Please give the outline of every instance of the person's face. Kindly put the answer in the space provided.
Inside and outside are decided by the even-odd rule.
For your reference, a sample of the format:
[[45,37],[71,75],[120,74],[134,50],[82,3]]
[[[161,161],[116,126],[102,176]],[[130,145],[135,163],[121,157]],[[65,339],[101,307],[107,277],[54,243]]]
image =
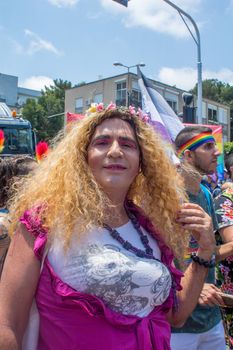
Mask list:
[[192,165],[202,174],[211,174],[215,172],[216,171],[217,161],[217,157],[218,157],[220,153],[215,143],[213,142],[207,142],[200,146],[194,151],[190,151],[190,157]]
[[88,164],[95,178],[98,183],[106,193],[110,193],[116,190],[119,196],[126,195],[129,188],[139,171],[140,161],[140,153],[135,134],[131,126],[126,122],[120,119],[114,118],[112,119],[108,119],[102,122],[96,129],[93,135],[88,148]]

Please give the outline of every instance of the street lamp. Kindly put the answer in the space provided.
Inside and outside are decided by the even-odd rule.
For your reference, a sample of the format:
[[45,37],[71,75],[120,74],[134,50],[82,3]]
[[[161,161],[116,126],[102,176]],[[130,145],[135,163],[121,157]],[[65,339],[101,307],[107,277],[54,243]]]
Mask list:
[[[197,102],[197,121],[200,125],[202,122],[202,70],[201,53],[201,49],[200,34],[196,23],[191,16],[176,5],[169,0],[162,0],[164,1],[171,6],[177,10],[183,21],[190,33],[197,46],[197,62],[198,82],[198,86],[197,93],[198,91]],[[183,15],[189,19],[193,25],[196,33],[196,39],[194,36],[185,20],[182,15]],[[115,1],[122,5],[126,6],[127,8],[128,2],[130,0],[113,0]],[[115,64],[117,65],[121,65],[125,67],[124,65],[120,64]]]
[[[197,97],[197,121],[200,125],[202,122],[202,70],[201,53],[201,49],[200,34],[196,23],[191,16],[176,5],[169,0],[162,0],[164,1],[177,10],[183,21],[190,33],[197,46],[197,68],[198,76]],[[196,37],[194,37],[194,36],[185,20],[182,15],[183,15],[189,19],[193,25],[194,28],[196,33]]]
[[130,66],[125,65],[120,62],[114,62],[113,65],[115,66],[119,66],[127,68],[127,88],[126,86],[127,90],[126,89],[127,93],[127,99],[126,103],[128,107],[129,106],[130,98],[130,89],[129,78],[130,68],[139,67],[145,67],[145,64],[144,63],[140,63]]

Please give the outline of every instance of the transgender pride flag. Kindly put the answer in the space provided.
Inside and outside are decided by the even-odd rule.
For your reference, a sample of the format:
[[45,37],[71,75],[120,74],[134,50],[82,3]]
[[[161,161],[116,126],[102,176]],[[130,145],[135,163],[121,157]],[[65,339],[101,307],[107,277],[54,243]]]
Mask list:
[[174,163],[180,163],[175,155],[172,145],[177,135],[184,127],[182,123],[178,117],[160,93],[156,91],[154,87],[150,81],[143,75],[139,67],[137,67],[138,79],[139,86],[142,94],[142,105],[143,111],[149,114],[151,121],[151,123],[156,131],[160,134],[165,143],[168,153],[169,157],[173,160]]

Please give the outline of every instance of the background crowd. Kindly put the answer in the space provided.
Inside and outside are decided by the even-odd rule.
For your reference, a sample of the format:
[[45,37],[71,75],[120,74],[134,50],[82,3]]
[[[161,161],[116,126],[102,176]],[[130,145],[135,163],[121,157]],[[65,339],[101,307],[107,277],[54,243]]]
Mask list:
[[[22,349],[75,349],[148,350],[152,349],[165,350],[225,350],[227,346],[233,349],[233,342],[231,298],[226,295],[233,295],[232,267],[233,255],[233,157],[229,156],[226,161],[228,180],[224,186],[217,183],[216,172],[218,152],[211,128],[195,126],[186,127],[177,135],[175,146],[181,162],[177,168],[172,164],[164,150],[164,144],[143,114],[132,109],[118,108],[112,104],[93,111],[75,125],[37,167],[32,159],[14,160],[7,169],[3,170],[8,160],[0,160],[1,198],[1,212],[5,215],[0,236],[0,262],[5,261],[0,284],[0,348],[9,350]],[[12,238],[8,254],[9,234]],[[18,192],[11,196],[14,186]]]

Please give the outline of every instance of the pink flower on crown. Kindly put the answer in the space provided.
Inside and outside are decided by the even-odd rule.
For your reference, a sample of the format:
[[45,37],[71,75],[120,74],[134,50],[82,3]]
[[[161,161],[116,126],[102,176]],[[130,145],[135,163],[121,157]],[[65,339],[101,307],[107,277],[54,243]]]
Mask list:
[[136,114],[135,107],[130,105],[129,108],[129,113],[132,115]]
[[138,110],[137,114],[138,116],[143,122],[148,123],[150,119],[148,115],[149,114],[144,113],[139,107]]
[[97,112],[100,112],[104,110],[104,104],[102,103],[100,103],[96,105],[96,108]]
[[138,108],[137,114],[140,119],[143,119],[143,110],[142,112],[141,108]]
[[143,114],[143,116],[142,120],[146,123],[148,123],[150,119],[148,115],[147,114]]
[[106,110],[112,110],[116,109],[116,104],[115,104],[111,102],[107,107]]

